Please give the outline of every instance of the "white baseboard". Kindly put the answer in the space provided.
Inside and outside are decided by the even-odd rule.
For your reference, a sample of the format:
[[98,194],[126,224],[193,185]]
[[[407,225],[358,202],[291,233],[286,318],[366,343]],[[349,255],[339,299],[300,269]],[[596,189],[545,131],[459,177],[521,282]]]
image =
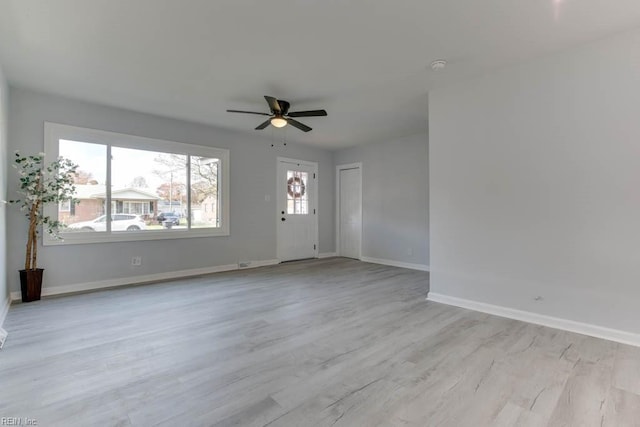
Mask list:
[[3,299],[0,303],[0,328],[2,328],[10,307],[12,298],[10,297],[8,298],[3,298]]
[[0,350],[2,349],[7,338],[8,334],[8,332],[2,328],[0,326]]
[[252,268],[265,267],[272,265],[280,264],[280,260],[278,259],[264,259],[266,260],[258,261],[251,261],[251,266],[250,264],[248,268]]
[[[239,264],[224,265],[193,269],[181,270],[169,272],[135,276],[76,284],[52,287],[43,287],[41,296],[49,296],[88,291],[130,285],[147,283],[180,278],[210,274],[220,272],[231,271],[240,269]],[[243,269],[254,268],[277,264],[280,260],[272,260],[250,261],[250,266],[241,268]],[[11,293],[11,300],[21,300],[21,293],[18,291]]]
[[337,255],[337,253],[335,252],[329,252],[325,253],[319,253],[317,257],[317,258],[321,259],[325,258],[336,257]]
[[267,266],[276,265],[280,263],[280,260],[276,259],[271,259],[273,260],[250,261],[248,266],[242,266],[238,265],[238,269],[246,269],[262,267]]
[[429,292],[427,300],[503,317],[554,328],[630,345],[640,347],[640,334],[633,333],[629,332],[561,318],[496,305],[435,293]]
[[361,261],[365,262],[385,265],[397,267],[417,270],[424,271],[429,271],[429,266],[425,264],[421,264],[409,263],[398,261],[382,259],[373,258],[369,257],[361,257]]

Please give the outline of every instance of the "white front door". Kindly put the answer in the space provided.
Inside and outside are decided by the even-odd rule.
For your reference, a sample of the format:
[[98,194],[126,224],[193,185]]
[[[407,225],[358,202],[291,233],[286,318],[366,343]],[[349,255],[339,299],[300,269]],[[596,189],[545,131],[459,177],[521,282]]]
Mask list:
[[339,255],[344,257],[360,259],[361,253],[362,208],[361,203],[361,169],[359,165],[338,166],[338,241]]
[[278,214],[277,218],[278,236],[278,257],[280,261],[286,261],[311,258],[316,257],[318,252],[316,203],[317,199],[317,164],[290,159],[278,158],[278,165],[277,201]]

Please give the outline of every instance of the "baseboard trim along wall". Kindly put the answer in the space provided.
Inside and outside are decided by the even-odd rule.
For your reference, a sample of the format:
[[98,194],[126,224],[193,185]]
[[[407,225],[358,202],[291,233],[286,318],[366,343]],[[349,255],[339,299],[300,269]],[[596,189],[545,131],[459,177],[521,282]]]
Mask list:
[[0,301],[0,328],[2,328],[10,307],[12,298],[7,298],[3,300],[5,301]]
[[640,334],[633,333],[624,331],[566,319],[495,305],[429,292],[427,300],[494,315],[549,327],[612,341],[624,344],[640,347]]
[[408,263],[399,261],[390,260],[367,257],[361,257],[361,261],[365,262],[385,265],[397,267],[417,270],[424,271],[429,271],[429,265],[423,264]]
[[[271,260],[251,261],[247,262],[248,265],[240,267],[240,264],[232,264],[193,269],[181,270],[163,273],[134,276],[122,278],[60,286],[52,287],[51,288],[43,287],[41,296],[50,296],[89,291],[131,285],[148,283],[173,279],[203,275],[221,272],[261,267],[278,264],[281,262],[275,258]],[[15,301],[21,299],[21,292],[11,292],[11,300]]]
[[319,253],[317,257],[319,259],[334,257],[338,256],[336,252],[329,252],[327,253]]

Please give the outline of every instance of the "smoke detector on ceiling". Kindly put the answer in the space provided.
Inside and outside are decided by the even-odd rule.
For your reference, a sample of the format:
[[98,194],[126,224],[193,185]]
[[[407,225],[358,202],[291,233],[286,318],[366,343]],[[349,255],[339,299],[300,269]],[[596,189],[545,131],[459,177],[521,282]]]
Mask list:
[[447,64],[448,63],[444,60],[434,60],[430,65],[432,70],[437,71],[444,69]]

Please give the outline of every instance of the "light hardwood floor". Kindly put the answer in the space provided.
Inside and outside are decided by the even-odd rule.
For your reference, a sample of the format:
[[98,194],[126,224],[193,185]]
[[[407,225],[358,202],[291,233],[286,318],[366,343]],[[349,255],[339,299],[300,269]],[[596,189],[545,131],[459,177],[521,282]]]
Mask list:
[[428,273],[335,258],[298,262],[149,285],[56,298],[12,306],[5,324],[11,335],[0,355],[0,417],[37,418],[39,426],[201,426],[408,426],[640,426],[640,349],[615,343],[424,301],[428,288]]

